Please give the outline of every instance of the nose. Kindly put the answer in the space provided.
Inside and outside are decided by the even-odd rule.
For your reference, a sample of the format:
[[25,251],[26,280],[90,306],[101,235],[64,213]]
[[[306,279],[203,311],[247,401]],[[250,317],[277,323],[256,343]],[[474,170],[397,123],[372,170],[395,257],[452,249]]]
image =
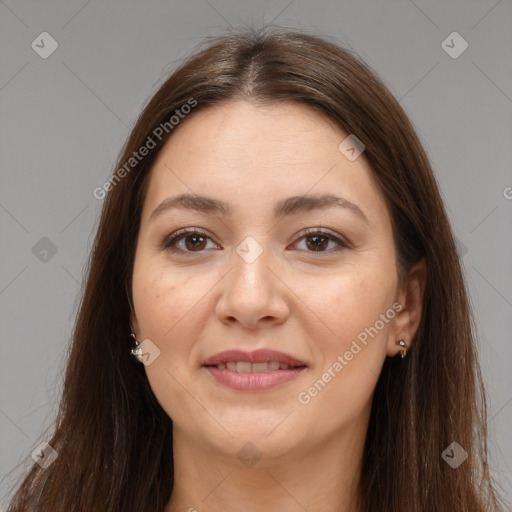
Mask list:
[[244,259],[236,252],[233,257],[233,268],[222,281],[222,293],[216,305],[216,314],[220,321],[227,325],[237,323],[249,329],[254,329],[279,325],[285,322],[289,315],[289,304],[290,292],[280,274],[279,269],[267,248],[264,248],[262,253],[253,261]]

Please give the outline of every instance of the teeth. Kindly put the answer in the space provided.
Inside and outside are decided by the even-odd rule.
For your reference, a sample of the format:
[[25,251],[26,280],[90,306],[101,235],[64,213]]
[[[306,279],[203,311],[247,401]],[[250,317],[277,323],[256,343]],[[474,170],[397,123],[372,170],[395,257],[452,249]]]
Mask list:
[[277,361],[271,361],[269,362],[268,363],[268,370],[272,371],[274,370],[278,370],[280,366],[280,363]]
[[251,372],[252,370],[252,364],[249,362],[244,362],[238,361],[240,362],[236,362],[236,371],[241,372]]
[[229,362],[217,364],[215,368],[222,369],[226,369],[230,370],[244,373],[255,372],[261,372],[281,370],[286,370],[290,368],[290,365],[276,361],[253,363],[242,361],[229,361]]

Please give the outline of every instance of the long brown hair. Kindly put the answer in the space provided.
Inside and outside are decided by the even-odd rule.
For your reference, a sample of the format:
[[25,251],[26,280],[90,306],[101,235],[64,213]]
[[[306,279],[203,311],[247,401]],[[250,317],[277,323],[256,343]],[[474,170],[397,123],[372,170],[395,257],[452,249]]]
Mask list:
[[[496,493],[488,465],[485,396],[475,348],[475,327],[451,228],[430,163],[406,114],[377,75],[353,53],[327,40],[302,33],[277,29],[240,32],[219,37],[188,59],[168,78],[145,106],[120,155],[106,197],[87,272],[87,278],[77,318],[55,430],[49,441],[59,456],[46,470],[34,463],[13,498],[8,512],[35,510],[43,512],[99,511],[122,512],[163,512],[173,486],[172,423],[152,393],[143,367],[128,356],[131,343],[129,323],[133,261],[148,175],[156,156],[173,132],[168,120],[185,105],[197,102],[189,115],[220,102],[240,98],[263,103],[300,101],[328,115],[348,134],[354,134],[365,144],[365,155],[384,194],[392,219],[399,275],[403,277],[414,263],[425,257],[428,273],[421,323],[411,350],[405,360],[386,359],[375,390],[363,461],[362,485],[363,511],[432,512],[448,511],[473,512],[500,510],[500,499]],[[455,470],[444,461],[441,454],[455,440],[468,454],[468,459]],[[147,145],[149,136],[153,142],[147,155],[126,167],[134,152]]]

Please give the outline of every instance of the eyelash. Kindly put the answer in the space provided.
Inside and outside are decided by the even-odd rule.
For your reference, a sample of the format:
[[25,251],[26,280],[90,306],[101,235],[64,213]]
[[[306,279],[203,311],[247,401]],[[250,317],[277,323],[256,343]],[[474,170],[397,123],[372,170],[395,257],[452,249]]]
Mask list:
[[[191,256],[196,253],[199,254],[205,251],[205,249],[198,251],[192,251],[177,249],[175,245],[187,236],[194,235],[199,235],[211,240],[211,238],[205,233],[194,228],[183,228],[173,233],[162,242],[161,249],[175,253],[179,253]],[[309,228],[299,233],[300,238],[296,243],[304,238],[320,235],[329,239],[329,241],[333,241],[339,244],[337,248],[326,251],[305,251],[315,256],[321,256],[326,254],[330,254],[349,247],[348,243],[340,237],[336,236],[329,232],[318,228]]]

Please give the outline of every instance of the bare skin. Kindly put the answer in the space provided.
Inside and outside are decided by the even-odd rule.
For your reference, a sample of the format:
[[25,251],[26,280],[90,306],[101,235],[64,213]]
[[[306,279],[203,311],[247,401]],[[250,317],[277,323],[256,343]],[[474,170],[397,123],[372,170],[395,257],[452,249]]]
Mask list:
[[[385,200],[363,155],[351,162],[337,148],[348,135],[323,115],[306,106],[290,103],[264,107],[243,101],[234,101],[197,112],[176,129],[154,164],[143,209],[133,275],[134,313],[130,319],[138,341],[148,339],[160,349],[160,356],[144,369],[159,403],[173,420],[175,483],[166,512],[298,511],[357,512],[361,462],[374,389],[385,358],[398,355],[400,338],[410,346],[419,325],[426,272],[424,261],[414,267],[405,286],[399,284],[391,223]],[[263,391],[240,391],[218,383],[202,364],[206,358],[232,347],[248,351],[269,347],[291,355],[308,365],[295,379]],[[274,204],[290,196],[340,195],[363,211],[366,221],[352,209],[337,206],[300,212],[275,218]],[[226,201],[232,209],[231,216],[172,208],[150,219],[151,213],[167,198],[187,193]],[[250,264],[235,250],[248,237],[253,237],[263,252]],[[204,237],[188,234],[168,249],[161,244],[180,228],[196,228]],[[361,333],[376,324],[379,332],[361,343]],[[307,391],[327,372],[320,390]],[[326,232],[343,240],[345,247],[326,237]],[[333,368],[340,355],[345,363],[340,371]],[[325,230],[321,234],[302,233],[307,228]],[[245,446],[249,459],[236,455]]]

